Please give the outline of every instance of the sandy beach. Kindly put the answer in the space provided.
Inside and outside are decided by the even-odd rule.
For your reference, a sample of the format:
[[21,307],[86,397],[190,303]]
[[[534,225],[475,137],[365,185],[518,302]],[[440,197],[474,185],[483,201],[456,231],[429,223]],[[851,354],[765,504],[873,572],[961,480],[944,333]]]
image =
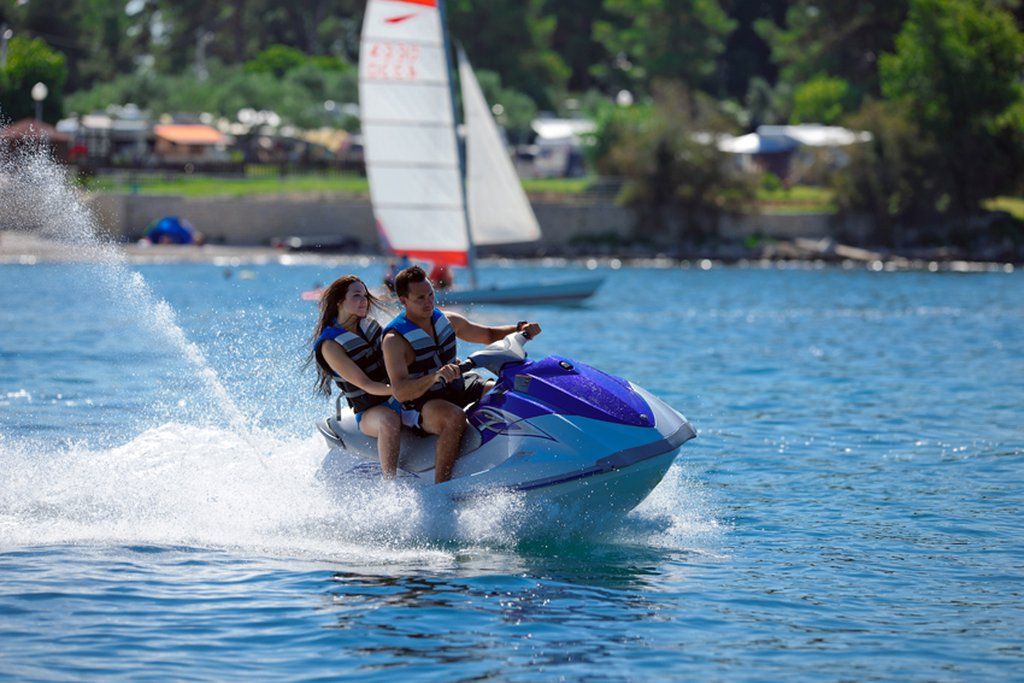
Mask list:
[[[287,264],[364,262],[379,257],[370,255],[297,253],[266,246],[202,245],[157,245],[130,243],[107,242],[99,248],[121,254],[131,263],[208,263],[231,266],[273,263]],[[73,263],[92,262],[97,260],[93,249],[79,249],[72,245],[33,233],[13,231],[0,231],[0,264]]]
[[[113,254],[135,264],[207,263],[227,267],[278,263],[283,265],[352,263],[365,266],[384,257],[378,254],[345,254],[314,252],[294,252],[266,246],[207,245],[159,245],[107,242],[87,248],[62,242],[33,233],[13,231],[0,231],[0,264],[87,263],[101,261]],[[497,265],[514,262],[557,266],[574,263],[591,268],[607,267],[615,269],[625,266],[696,269],[706,270],[723,265],[758,268],[823,268],[829,266],[876,271],[912,270],[966,272],[1014,272],[1015,266],[1011,263],[954,259],[933,259],[907,258],[836,245],[827,253],[817,253],[799,241],[775,243],[758,254],[739,257],[718,256],[682,258],[654,254],[639,256],[596,255],[592,256],[525,258],[496,257],[479,259],[480,264]]]

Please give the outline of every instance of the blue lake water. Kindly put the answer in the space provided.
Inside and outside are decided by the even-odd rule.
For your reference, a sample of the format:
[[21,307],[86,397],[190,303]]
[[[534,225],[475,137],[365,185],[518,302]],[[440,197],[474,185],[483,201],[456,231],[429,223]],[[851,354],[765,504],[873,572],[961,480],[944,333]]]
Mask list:
[[[524,510],[508,501],[443,513],[389,487],[372,488],[348,501],[325,496],[314,474],[325,449],[312,424],[330,408],[312,393],[312,374],[301,366],[314,311],[299,292],[350,270],[378,282],[384,265],[367,260],[338,265],[125,265],[114,259],[106,265],[0,265],[0,679],[306,679],[419,677],[429,679],[894,679],[1020,678],[1024,668],[1024,278],[1020,273],[877,273],[844,269],[608,268],[605,288],[584,308],[478,308],[468,314],[486,324],[536,318],[545,330],[528,351],[577,358],[642,384],[688,416],[699,431],[651,497],[618,526],[592,538],[571,536],[572,519],[538,537],[517,533]],[[579,274],[579,267],[485,266],[484,279],[518,281]]]

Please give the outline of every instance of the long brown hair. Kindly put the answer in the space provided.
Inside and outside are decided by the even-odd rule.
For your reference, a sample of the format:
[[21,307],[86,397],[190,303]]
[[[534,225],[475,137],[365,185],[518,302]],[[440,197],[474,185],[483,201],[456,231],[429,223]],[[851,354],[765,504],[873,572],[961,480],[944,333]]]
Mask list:
[[381,301],[370,293],[369,289],[359,277],[350,274],[340,277],[334,281],[323,290],[319,302],[318,322],[310,339],[310,350],[307,356],[305,365],[315,365],[317,373],[316,392],[329,397],[331,393],[334,374],[318,352],[316,341],[324,330],[331,325],[337,318],[339,305],[345,298],[350,287],[354,284],[362,284],[366,290],[369,304],[368,315],[375,309],[384,309]]

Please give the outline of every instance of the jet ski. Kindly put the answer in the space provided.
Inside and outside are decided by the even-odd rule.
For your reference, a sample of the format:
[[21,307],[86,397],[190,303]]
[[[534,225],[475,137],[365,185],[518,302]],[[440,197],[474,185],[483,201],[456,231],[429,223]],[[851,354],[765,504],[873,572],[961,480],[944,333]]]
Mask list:
[[[525,336],[519,331],[473,353],[459,366],[463,373],[483,368],[496,376],[494,384],[479,401],[465,408],[469,423],[450,481],[434,485],[435,436],[419,436],[406,429],[402,431],[398,481],[459,501],[497,491],[519,492],[531,500],[557,504],[562,513],[572,510],[594,520],[631,511],[659,484],[684,444],[697,435],[685,417],[638,385],[571,359],[555,355],[534,361],[527,358]],[[333,482],[380,479],[377,442],[359,431],[352,409],[346,408],[317,424],[330,449],[320,473]]]

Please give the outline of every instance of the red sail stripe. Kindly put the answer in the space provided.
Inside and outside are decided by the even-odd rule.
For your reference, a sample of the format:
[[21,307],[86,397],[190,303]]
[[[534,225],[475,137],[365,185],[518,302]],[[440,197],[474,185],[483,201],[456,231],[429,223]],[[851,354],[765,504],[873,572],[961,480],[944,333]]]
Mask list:
[[467,251],[421,250],[397,249],[394,253],[407,255],[411,258],[418,259],[435,263],[443,263],[455,266],[464,266],[468,265]]

